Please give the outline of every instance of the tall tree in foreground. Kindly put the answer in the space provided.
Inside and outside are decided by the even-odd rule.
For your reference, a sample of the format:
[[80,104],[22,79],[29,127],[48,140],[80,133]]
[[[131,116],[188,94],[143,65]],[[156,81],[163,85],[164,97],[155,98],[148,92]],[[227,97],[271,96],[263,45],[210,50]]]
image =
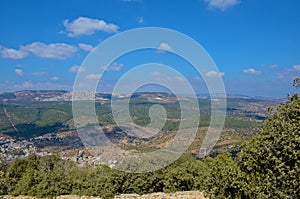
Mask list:
[[[276,112],[266,120],[263,124],[260,134],[254,137],[248,142],[243,145],[238,159],[238,163],[241,170],[247,183],[249,198],[300,198],[300,94],[296,94],[292,96],[289,96],[288,102],[279,105]],[[297,89],[300,85],[300,78],[295,78],[294,85]]]

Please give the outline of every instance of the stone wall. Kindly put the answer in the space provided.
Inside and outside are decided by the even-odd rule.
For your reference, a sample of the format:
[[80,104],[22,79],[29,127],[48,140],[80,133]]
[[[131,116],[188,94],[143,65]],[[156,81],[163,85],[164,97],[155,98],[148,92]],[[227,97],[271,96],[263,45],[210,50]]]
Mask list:
[[[206,199],[202,193],[198,191],[189,191],[185,192],[165,193],[155,193],[142,195],[134,194],[125,194],[119,195],[114,197],[114,199]],[[97,197],[77,196],[67,195],[65,196],[58,196],[57,199],[102,199]],[[8,196],[0,196],[1,199],[35,199],[37,198],[26,196],[20,196],[16,197]]]

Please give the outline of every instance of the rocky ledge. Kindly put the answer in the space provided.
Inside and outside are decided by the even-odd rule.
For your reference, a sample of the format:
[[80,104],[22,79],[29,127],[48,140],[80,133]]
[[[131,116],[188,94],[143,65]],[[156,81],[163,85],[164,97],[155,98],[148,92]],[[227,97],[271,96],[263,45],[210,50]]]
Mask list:
[[[142,195],[134,194],[122,194],[114,197],[114,199],[206,199],[203,194],[202,192],[196,191],[188,191],[184,192],[166,193],[155,193]],[[63,196],[59,196],[55,198],[58,199],[100,199],[102,198],[95,197],[81,196],[69,195],[65,195]],[[25,196],[11,197],[13,196],[0,196],[0,198],[5,199],[36,199],[35,197]]]

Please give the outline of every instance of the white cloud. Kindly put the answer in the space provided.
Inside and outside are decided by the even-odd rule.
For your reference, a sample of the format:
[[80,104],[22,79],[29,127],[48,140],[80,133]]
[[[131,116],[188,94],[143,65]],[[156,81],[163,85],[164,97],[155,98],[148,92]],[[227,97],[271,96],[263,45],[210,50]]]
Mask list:
[[244,70],[243,69],[243,73],[254,75],[258,75],[262,74],[262,72],[254,69],[253,68],[249,68]]
[[22,59],[29,55],[30,53],[39,57],[45,58],[58,59],[62,60],[73,56],[77,50],[78,49],[74,46],[63,43],[55,43],[47,44],[39,42],[35,42],[24,46],[20,46],[19,50],[4,48],[1,49],[1,53],[2,57],[12,59]]
[[155,76],[155,80],[157,81],[164,82],[162,81],[172,82],[172,83],[180,81],[184,81],[184,78],[181,76],[175,75],[177,74],[171,74],[167,72],[169,71],[164,71],[164,70],[162,71],[153,71],[150,73],[154,78]]
[[90,74],[85,77],[88,79],[100,79],[102,75],[100,74]]
[[158,52],[162,53],[168,51],[172,51],[173,50],[171,46],[169,44],[165,43],[161,43],[157,50],[157,52]]
[[196,76],[198,77],[193,78],[198,81],[199,80],[203,81],[202,77]]
[[3,58],[14,59],[14,60],[18,59],[22,59],[28,56],[28,52],[25,51],[21,49],[19,50],[12,49],[6,48],[0,48],[0,53]]
[[91,45],[85,44],[83,43],[79,43],[78,45],[82,50],[90,52],[94,47]]
[[75,65],[73,66],[68,70],[72,73],[78,73],[76,72],[81,73],[85,71],[85,68],[84,67],[80,67],[80,66]]
[[274,70],[279,68],[279,65],[275,64],[269,65],[263,64],[262,67],[264,68],[268,68]]
[[161,76],[162,74],[162,73],[158,71],[155,71],[151,72],[151,75],[156,76]]
[[106,71],[119,71],[123,69],[124,65],[116,62],[113,63],[107,67],[104,67],[102,68],[105,69],[106,68]]
[[46,74],[46,72],[35,72],[31,73],[33,76],[42,76]]
[[281,79],[285,78],[285,74],[281,73],[277,73],[276,77],[277,75],[277,78]]
[[282,79],[293,79],[295,78],[295,74],[299,73],[300,71],[300,65],[295,65],[290,68],[284,68],[282,67],[280,71],[280,73],[279,71],[276,75],[277,78]]
[[70,85],[63,84],[61,85],[54,81],[46,82],[39,82],[25,81],[19,84],[15,84],[12,82],[8,82],[4,84],[0,84],[0,88],[3,90],[11,91],[18,90],[39,89],[37,90],[72,90],[72,86]]
[[238,0],[204,0],[205,3],[207,3],[209,8],[214,8],[219,9],[223,11],[224,11],[229,8],[233,7],[239,4],[241,2]]
[[271,66],[270,64],[270,69],[276,69],[280,67],[276,64],[272,64]]
[[50,79],[54,81],[56,81],[60,79],[56,76],[55,76]]
[[19,76],[21,77],[25,75],[24,74],[23,70],[19,69],[15,69],[15,73]]
[[184,81],[184,78],[180,77],[182,76],[178,76],[174,78],[179,81]]
[[205,76],[208,77],[223,77],[225,75],[224,72],[210,71],[209,71],[205,73]]
[[294,71],[300,72],[300,65],[294,65],[293,68]]
[[137,17],[137,22],[139,23],[143,23],[144,22],[144,18],[142,17]]
[[77,48],[74,46],[63,43],[57,43],[47,44],[39,42],[35,42],[23,47],[21,47],[21,48],[37,56],[44,58],[58,59],[62,60],[73,56],[76,51],[77,53]]
[[24,81],[21,86],[23,89],[29,89],[34,87],[34,85],[32,83],[28,81]]
[[65,27],[67,35],[70,37],[72,37],[82,35],[91,35],[98,31],[103,31],[109,33],[114,33],[118,32],[119,26],[116,25],[111,23],[108,23],[103,20],[95,19],[84,17],[79,17],[70,23],[69,20],[65,20],[63,23]]

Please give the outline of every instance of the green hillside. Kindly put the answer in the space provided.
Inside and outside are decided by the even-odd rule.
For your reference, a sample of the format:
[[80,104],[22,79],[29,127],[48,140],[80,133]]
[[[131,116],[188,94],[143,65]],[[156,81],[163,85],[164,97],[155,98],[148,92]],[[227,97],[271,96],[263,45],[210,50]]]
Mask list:
[[[74,129],[72,121],[72,102],[66,102],[62,101],[58,102],[52,101],[42,102],[44,101],[23,100],[17,100],[14,98],[9,98],[10,100],[0,103],[0,132],[17,138],[30,138],[50,133],[54,133],[67,130],[72,130]],[[256,127],[259,122],[265,119],[266,114],[266,108],[269,106],[275,106],[275,102],[261,100],[229,98],[228,101],[227,116],[225,124],[225,128],[247,129]],[[148,114],[150,107],[155,104],[160,104],[166,108],[168,119],[163,129],[165,131],[177,130],[179,122],[175,120],[180,118],[180,107],[178,102],[156,102],[150,101],[146,96],[136,96],[130,100],[130,113],[135,123],[142,126],[147,125],[150,121]],[[111,112],[110,103],[104,103],[96,102],[95,105],[99,121],[102,126],[112,125],[115,123]],[[200,114],[199,127],[204,127],[209,125],[210,119],[210,99],[199,99]],[[252,110],[248,108],[249,104],[253,106],[257,105],[257,110]],[[1,97],[8,96],[13,96],[13,94],[6,93]],[[36,91],[32,95],[37,98]],[[161,95],[155,93],[151,95]]]

